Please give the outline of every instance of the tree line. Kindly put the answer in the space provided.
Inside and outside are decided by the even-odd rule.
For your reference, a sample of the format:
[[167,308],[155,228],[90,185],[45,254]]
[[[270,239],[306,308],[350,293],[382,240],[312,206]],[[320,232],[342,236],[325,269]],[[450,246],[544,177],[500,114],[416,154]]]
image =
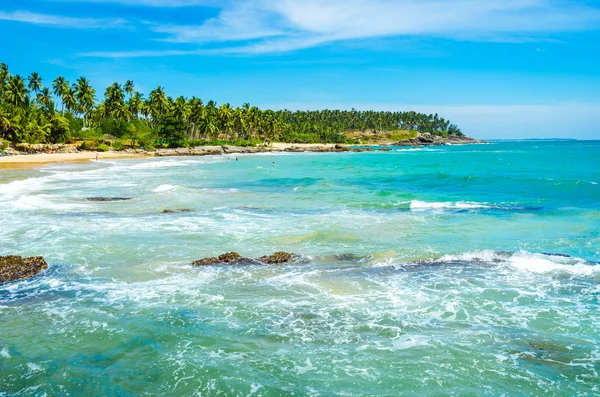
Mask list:
[[219,105],[214,101],[203,102],[200,98],[170,97],[160,85],[145,96],[137,91],[131,79],[122,84],[114,83],[105,89],[103,94],[98,93],[86,77],[81,77],[72,84],[60,75],[46,85],[40,75],[34,71],[26,78],[16,74],[11,74],[6,64],[0,62],[0,138],[16,143],[56,143],[90,139],[100,140],[107,135],[130,140],[132,145],[151,146],[157,143],[176,145],[198,142],[240,142],[253,143],[278,141],[304,143],[330,142],[341,143],[348,141],[347,132],[371,132],[376,133],[406,130],[431,133],[444,136],[462,134],[458,127],[437,115],[429,115],[412,111],[404,112],[346,110],[327,110],[301,111],[260,109],[247,103],[237,108],[227,103]]

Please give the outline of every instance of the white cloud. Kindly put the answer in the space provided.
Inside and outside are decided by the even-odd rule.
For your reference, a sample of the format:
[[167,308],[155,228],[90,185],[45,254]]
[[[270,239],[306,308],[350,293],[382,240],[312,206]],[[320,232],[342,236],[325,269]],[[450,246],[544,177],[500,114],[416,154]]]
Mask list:
[[0,20],[20,22],[41,25],[65,28],[86,29],[98,29],[121,28],[126,26],[127,21],[120,19],[86,18],[78,18],[28,12],[29,11],[12,11],[10,12],[0,11]]
[[[115,2],[132,5],[177,6],[205,4],[219,5],[220,12],[216,17],[207,19],[195,26],[162,25],[158,23],[149,23],[149,29],[161,35],[158,39],[166,42],[194,44],[201,46],[216,42],[223,53],[269,53],[282,52],[323,45],[334,42],[385,37],[435,37],[458,40],[485,41],[506,41],[519,42],[550,39],[553,33],[600,29],[600,9],[583,0],[504,0],[500,1],[484,0],[221,0],[177,0],[170,2],[163,0],[86,0],[91,1]],[[93,52],[94,56],[111,56],[115,52]],[[133,51],[131,55],[146,56],[146,51]],[[175,51],[170,55],[180,55]]]
[[600,21],[600,9],[588,6],[583,3],[554,0],[509,0],[497,1],[463,0],[238,0],[227,4],[217,18],[210,19],[198,26],[172,27],[154,30],[172,34],[168,40],[189,43],[204,42],[211,39],[236,41],[243,40],[255,40],[256,42],[227,49],[228,52],[279,52],[315,46],[334,41],[397,36],[428,36],[475,41],[528,39],[553,32],[576,31],[598,28]]

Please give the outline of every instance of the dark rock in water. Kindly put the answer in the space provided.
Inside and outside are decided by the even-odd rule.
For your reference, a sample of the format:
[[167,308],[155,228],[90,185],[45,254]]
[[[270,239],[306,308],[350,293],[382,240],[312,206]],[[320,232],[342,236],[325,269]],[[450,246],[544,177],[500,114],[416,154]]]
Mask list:
[[352,262],[359,261],[365,259],[365,257],[363,256],[358,255],[350,253],[344,253],[342,254],[338,254],[334,256],[335,260],[340,261],[354,261]]
[[0,283],[10,282],[17,280],[30,278],[35,276],[43,270],[49,268],[43,257],[40,256],[24,258],[20,256],[0,256]]
[[129,197],[88,197],[87,200],[90,201],[96,202],[115,201],[124,201],[132,199]]
[[272,255],[264,256],[258,259],[247,258],[242,256],[236,252],[232,252],[223,254],[218,257],[208,257],[192,262],[192,266],[201,266],[221,264],[246,265],[261,264],[277,264],[289,262],[292,258],[292,254],[280,251],[275,253]]
[[192,262],[193,267],[194,266],[200,266],[211,265],[221,263],[218,258],[214,257],[208,257]]
[[572,256],[570,255],[558,253],[550,253],[542,252],[541,254],[543,255],[552,256],[568,258],[572,258]]
[[168,213],[179,213],[192,212],[192,210],[190,209],[166,209],[160,212],[165,214]]
[[274,254],[267,256],[263,256],[259,258],[259,262],[260,261],[266,264],[276,264],[285,263],[289,262],[292,258],[292,254],[286,252],[280,251],[279,252],[275,252]]
[[221,255],[218,257],[209,257],[194,261],[191,265],[198,266],[210,265],[214,264],[227,263],[231,264],[240,262],[243,259],[248,259],[246,258],[242,258],[240,254],[236,252],[230,252]]
[[218,258],[220,261],[225,263],[236,262],[240,260],[242,258],[240,254],[236,252],[230,252],[220,255]]

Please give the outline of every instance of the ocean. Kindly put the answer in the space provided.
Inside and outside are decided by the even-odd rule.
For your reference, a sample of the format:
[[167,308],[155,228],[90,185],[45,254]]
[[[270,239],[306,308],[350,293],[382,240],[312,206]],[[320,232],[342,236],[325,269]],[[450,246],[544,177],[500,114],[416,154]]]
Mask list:
[[[0,285],[0,396],[364,396],[521,396],[525,395],[580,396],[600,395],[600,141],[524,141],[458,146],[395,148],[388,152],[267,154],[112,160],[47,165],[36,170],[0,171],[0,255],[44,256],[51,267],[38,278]],[[254,258],[282,250],[296,254],[292,264],[192,267],[191,261],[232,251]],[[128,201],[90,202],[87,197],[129,197]],[[163,209],[191,211],[162,214]]]

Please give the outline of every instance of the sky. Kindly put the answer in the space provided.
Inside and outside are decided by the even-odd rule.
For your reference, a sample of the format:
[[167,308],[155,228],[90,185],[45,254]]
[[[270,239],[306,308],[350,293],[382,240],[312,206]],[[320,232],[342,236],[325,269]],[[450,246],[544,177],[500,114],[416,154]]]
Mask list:
[[479,138],[555,138],[600,139],[600,0],[0,0],[0,62],[8,63],[11,73],[25,75],[37,70],[48,84],[59,74],[72,81],[81,76],[88,77],[101,96],[107,85],[132,79],[143,94],[160,85],[172,96],[195,96],[237,106],[247,102],[262,108],[411,110],[439,114],[457,124],[468,135]]

